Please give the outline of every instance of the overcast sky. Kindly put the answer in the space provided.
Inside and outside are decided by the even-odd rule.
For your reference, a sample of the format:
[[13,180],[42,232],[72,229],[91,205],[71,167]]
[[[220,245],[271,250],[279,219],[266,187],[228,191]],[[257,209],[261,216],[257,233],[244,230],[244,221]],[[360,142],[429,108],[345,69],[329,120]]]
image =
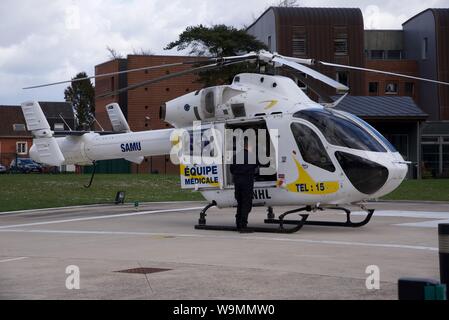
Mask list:
[[[177,35],[190,25],[204,24],[209,25],[221,23],[238,27],[250,24],[269,6],[278,2],[277,0],[168,0],[24,0],[0,0],[0,17],[0,104],[19,104],[25,100],[62,101],[65,85],[25,92],[20,88],[30,85],[70,79],[78,72],[85,71],[91,76],[94,71],[94,66],[108,60],[107,46],[111,47],[124,54],[143,49],[158,54],[178,54],[176,50],[168,52],[163,50],[166,44],[177,39]],[[328,7],[360,7],[364,15],[365,27],[371,29],[400,29],[403,22],[420,11],[430,7],[449,7],[449,0],[390,0],[384,1],[362,0],[300,0],[301,6]]]

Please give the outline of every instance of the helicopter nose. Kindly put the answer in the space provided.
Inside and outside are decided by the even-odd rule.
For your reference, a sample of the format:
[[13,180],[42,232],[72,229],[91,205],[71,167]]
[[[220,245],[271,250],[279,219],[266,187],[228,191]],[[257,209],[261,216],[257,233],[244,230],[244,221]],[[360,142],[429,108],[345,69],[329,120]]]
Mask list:
[[388,161],[387,167],[389,172],[389,177],[383,188],[372,197],[377,198],[387,195],[392,192],[400,186],[406,177],[408,172],[408,166],[406,162],[402,158],[399,154],[394,156],[394,159]]

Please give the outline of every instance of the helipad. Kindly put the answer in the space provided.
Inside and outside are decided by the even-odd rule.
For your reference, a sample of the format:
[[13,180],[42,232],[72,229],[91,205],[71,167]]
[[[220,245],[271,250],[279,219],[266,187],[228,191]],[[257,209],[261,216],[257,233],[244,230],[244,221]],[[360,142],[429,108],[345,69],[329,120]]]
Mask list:
[[[131,206],[91,206],[0,214],[0,299],[397,299],[397,278],[404,277],[426,277],[439,279],[437,224],[449,222],[449,204],[425,203],[373,203],[369,205],[377,211],[369,225],[358,229],[330,227],[306,226],[296,234],[243,234],[221,231],[200,231],[193,228],[198,219],[200,209],[206,204],[197,202],[144,204],[137,209]],[[208,224],[233,224],[233,209],[211,209],[208,213]],[[66,288],[67,266],[77,266],[80,271],[80,290],[70,290]],[[366,285],[369,266],[377,266],[380,272],[380,289],[369,290]],[[266,215],[264,209],[258,208],[250,214],[250,224],[261,225]],[[337,213],[318,214],[314,219],[344,220],[344,215]],[[125,270],[163,270],[155,273],[117,272]],[[282,213],[281,208],[275,208],[276,213]]]

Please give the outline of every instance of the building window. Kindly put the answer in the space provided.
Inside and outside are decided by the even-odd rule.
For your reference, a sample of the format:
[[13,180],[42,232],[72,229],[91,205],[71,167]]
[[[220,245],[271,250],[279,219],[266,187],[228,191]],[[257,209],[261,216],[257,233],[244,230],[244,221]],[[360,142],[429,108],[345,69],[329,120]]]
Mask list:
[[336,74],[336,81],[346,86],[349,86],[349,73],[345,71],[338,71]]
[[423,178],[449,178],[449,138],[442,136],[423,136],[421,142],[422,140],[422,174]]
[[442,147],[442,176],[445,177],[449,177],[449,143],[447,144],[443,144]]
[[383,60],[384,58],[384,50],[371,50],[370,54],[370,58],[374,60]]
[[336,55],[347,55],[348,53],[348,46],[347,39],[335,39],[334,42],[334,50]]
[[373,96],[377,96],[378,94],[378,82],[369,82],[369,95]]
[[64,131],[65,129],[64,124],[62,123],[55,123],[54,126],[54,131]]
[[440,138],[436,137],[423,136],[422,139],[422,143],[438,143],[439,139]]
[[111,77],[110,85],[111,87],[111,91],[115,91],[115,77]]
[[387,82],[385,88],[385,94],[392,95],[397,95],[398,93],[398,83],[396,82]]
[[302,57],[306,55],[307,53],[306,28],[303,26],[293,26],[292,29],[292,54],[293,56]]
[[272,37],[270,36],[268,36],[268,48],[271,53],[272,50]]
[[17,154],[22,155],[26,155],[28,151],[27,144],[27,142],[17,142],[16,145],[16,150]]
[[426,36],[424,39],[423,37],[422,46],[422,58],[423,60],[427,59],[428,55],[428,39]]
[[398,60],[402,59],[402,51],[400,50],[388,50],[387,53],[387,59],[394,60]]
[[293,56],[305,56],[306,54],[306,40],[304,36],[300,35],[294,34],[293,39],[293,45],[292,43],[293,51]]
[[24,124],[13,124],[13,131],[17,132],[21,132],[26,131],[26,128]]
[[414,85],[416,85],[412,82],[406,82],[405,85],[405,95],[409,96],[413,96],[414,94]]

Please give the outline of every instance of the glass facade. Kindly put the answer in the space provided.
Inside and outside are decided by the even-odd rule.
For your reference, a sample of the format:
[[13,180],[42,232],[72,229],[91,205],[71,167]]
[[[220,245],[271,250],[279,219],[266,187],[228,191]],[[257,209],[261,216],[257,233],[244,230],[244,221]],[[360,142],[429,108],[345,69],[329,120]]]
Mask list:
[[423,136],[421,140],[422,150],[422,178],[449,178],[449,137],[441,136]]

